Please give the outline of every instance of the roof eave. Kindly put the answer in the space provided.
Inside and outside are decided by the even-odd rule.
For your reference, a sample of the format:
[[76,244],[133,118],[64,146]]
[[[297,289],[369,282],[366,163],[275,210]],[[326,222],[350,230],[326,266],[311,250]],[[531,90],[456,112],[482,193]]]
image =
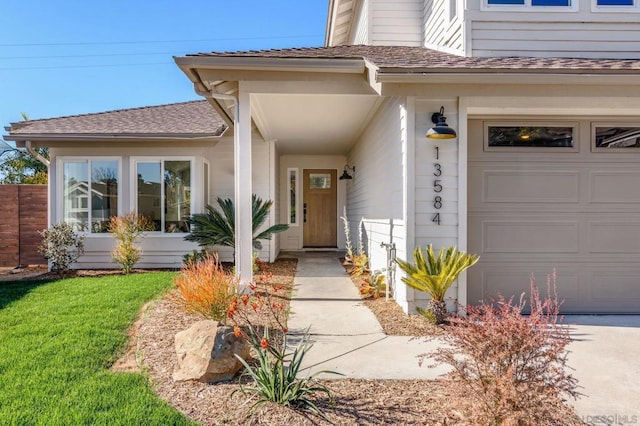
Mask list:
[[173,57],[176,64],[189,76],[189,70],[200,69],[212,69],[248,71],[306,72],[331,73],[362,73],[364,69],[364,58],[293,58],[237,56],[203,56],[193,56]]
[[376,76],[376,80],[381,83],[418,83],[441,84],[571,84],[575,85],[586,84],[610,85],[631,84],[637,84],[640,80],[640,73],[629,70],[576,70],[572,69],[556,70],[551,69],[543,70],[523,70],[519,69],[503,70],[471,69],[443,69],[391,71],[387,69],[380,69]]
[[47,134],[43,133],[25,134],[9,134],[3,136],[5,140],[17,142],[30,141],[44,142],[77,141],[93,141],[97,142],[112,141],[116,140],[125,142],[136,141],[191,141],[214,140],[222,138],[227,129],[226,127],[223,131],[209,134],[200,134],[196,135],[190,134],[93,134]]

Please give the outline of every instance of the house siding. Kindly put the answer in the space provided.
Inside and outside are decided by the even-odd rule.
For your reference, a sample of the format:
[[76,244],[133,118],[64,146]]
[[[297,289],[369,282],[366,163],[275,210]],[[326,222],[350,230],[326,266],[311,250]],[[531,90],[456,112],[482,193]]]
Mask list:
[[[119,199],[119,212],[125,214],[133,209],[130,183],[132,158],[148,156],[159,157],[194,157],[193,181],[198,187],[192,190],[191,194],[201,194],[200,185],[203,178],[203,160],[210,161],[210,200],[214,206],[217,197],[225,198],[234,196],[233,177],[233,138],[223,138],[217,144],[207,145],[192,145],[184,144],[177,147],[159,147],[141,143],[115,149],[111,146],[72,148],[51,148],[51,167],[50,174],[55,182],[52,186],[52,200],[56,200],[58,189],[58,158],[67,156],[72,157],[117,156],[121,158],[121,191]],[[182,266],[182,255],[200,247],[194,243],[184,241],[183,235],[159,234],[148,234],[140,238],[142,257],[136,266],[142,268],[171,268]],[[116,243],[109,234],[88,234],[85,243],[85,253],[73,267],[80,268],[118,268],[111,260],[111,253]],[[269,163],[261,160],[269,157],[269,144],[254,138],[252,155],[254,159],[253,184],[253,192],[264,199],[269,199]],[[232,261],[232,250],[225,247],[216,247],[222,261]],[[52,223],[59,222],[59,203],[51,202],[50,209]],[[204,204],[201,197],[194,197],[194,213],[204,211]],[[270,244],[263,244],[263,249],[258,254],[263,259],[268,259],[270,255]]]
[[419,46],[422,44],[422,12],[423,4],[422,0],[369,0],[369,5],[370,11],[369,16],[372,21],[368,24],[371,31],[368,44],[375,45],[396,45]]
[[530,9],[522,11],[505,11],[481,10],[481,0],[473,0],[468,3],[467,17],[469,21],[470,41],[471,46],[469,50],[471,55],[480,57],[497,56],[566,57],[591,58],[615,58],[640,59],[640,15],[635,8],[623,13],[615,12],[592,11],[591,0],[579,0],[577,11],[549,12],[539,12]]
[[350,33],[349,44],[369,44],[369,27],[370,23],[369,14],[369,0],[360,1],[354,17],[354,22],[352,25]]
[[[386,252],[381,243],[396,243],[399,256],[404,255],[406,244],[406,229],[403,219],[403,150],[405,146],[403,139],[405,133],[403,127],[405,110],[401,98],[391,98],[383,103],[367,128],[349,153],[348,164],[356,167],[353,180],[349,181],[347,189],[348,199],[347,214],[350,221],[353,246],[357,250],[358,227],[362,219],[365,250],[370,258],[370,265],[373,270],[385,268],[387,263]],[[402,304],[405,296],[397,300]]]
[[[416,100],[415,139],[415,246],[425,247],[431,243],[436,250],[442,247],[458,245],[458,228],[459,224],[458,203],[458,189],[459,185],[458,174],[458,139],[444,140],[427,139],[424,134],[434,125],[431,121],[431,113],[439,111],[440,107],[444,105],[447,122],[454,129],[458,129],[457,99],[445,99],[439,100],[419,98]],[[453,302],[457,297],[457,284],[454,284],[447,294],[450,309],[456,308]],[[429,297],[424,293],[415,291],[415,305],[424,306]],[[439,184],[443,187],[442,192],[435,192],[433,183],[436,179],[440,180]],[[441,176],[434,176],[436,163],[440,165],[442,172]],[[437,196],[441,197],[442,207],[438,210],[434,204]],[[438,212],[440,216],[440,225],[433,222],[433,217]],[[438,147],[438,159],[436,159],[436,147]]]
[[442,50],[447,52],[461,55],[464,54],[464,43],[463,20],[459,17],[463,14],[462,5],[458,5],[458,11],[455,17],[449,16],[450,0],[425,0],[422,13],[424,40],[424,46],[431,49]]

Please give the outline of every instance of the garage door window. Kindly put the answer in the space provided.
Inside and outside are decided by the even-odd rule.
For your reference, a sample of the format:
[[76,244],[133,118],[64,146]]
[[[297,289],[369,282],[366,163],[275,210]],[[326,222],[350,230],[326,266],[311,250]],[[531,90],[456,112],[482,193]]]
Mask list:
[[640,127],[634,127],[621,125],[615,126],[617,125],[593,125],[593,133],[595,141],[594,146],[596,151],[609,151],[621,149],[636,148],[640,148]]
[[551,126],[529,125],[504,125],[487,123],[486,128],[486,148],[517,148],[521,147],[528,148],[574,148],[574,126]]

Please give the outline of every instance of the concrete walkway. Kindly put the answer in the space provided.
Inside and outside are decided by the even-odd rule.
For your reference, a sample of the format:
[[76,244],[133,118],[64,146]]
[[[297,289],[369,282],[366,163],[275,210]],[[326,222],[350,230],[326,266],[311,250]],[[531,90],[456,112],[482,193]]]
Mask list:
[[[404,337],[385,335],[379,323],[371,311],[362,304],[360,295],[340,264],[337,253],[295,253],[298,258],[298,270],[294,283],[294,294],[291,304],[292,314],[288,323],[290,336],[301,335],[308,327],[314,346],[305,357],[303,376],[323,369],[341,373],[350,378],[386,379],[434,379],[447,371],[444,367],[430,368],[427,361],[422,367],[418,365],[417,356],[436,348],[438,343]],[[327,375],[326,378],[340,378],[340,376]]]
[[[294,283],[294,296],[291,303],[292,314],[289,321],[290,334],[294,340],[308,328],[314,345],[305,358],[303,376],[323,369],[339,372],[350,378],[383,379],[435,379],[447,371],[446,367],[428,368],[429,359],[420,367],[416,356],[432,351],[440,344],[437,340],[413,339],[406,337],[386,336],[374,315],[361,302],[360,296],[338,260],[338,253],[295,253],[290,256],[299,258],[298,271]],[[596,424],[611,424],[640,423],[640,316],[567,316],[564,323],[571,324],[572,342],[569,346],[569,366],[574,369],[572,373],[578,380],[584,397],[570,402],[585,421]],[[342,378],[327,374],[326,378]]]

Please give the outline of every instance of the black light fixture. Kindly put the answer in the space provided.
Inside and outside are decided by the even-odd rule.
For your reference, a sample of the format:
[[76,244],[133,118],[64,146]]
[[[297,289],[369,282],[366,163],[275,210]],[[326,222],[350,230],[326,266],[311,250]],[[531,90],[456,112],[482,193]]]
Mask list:
[[350,180],[354,178],[348,173],[348,169],[349,170],[353,173],[355,173],[356,169],[355,166],[353,166],[345,165],[344,168],[343,173],[339,178],[339,180]]
[[457,137],[455,130],[449,127],[446,122],[446,118],[444,115],[444,108],[445,107],[441,106],[440,111],[432,114],[431,120],[436,126],[428,130],[425,136],[430,139],[452,139]]

